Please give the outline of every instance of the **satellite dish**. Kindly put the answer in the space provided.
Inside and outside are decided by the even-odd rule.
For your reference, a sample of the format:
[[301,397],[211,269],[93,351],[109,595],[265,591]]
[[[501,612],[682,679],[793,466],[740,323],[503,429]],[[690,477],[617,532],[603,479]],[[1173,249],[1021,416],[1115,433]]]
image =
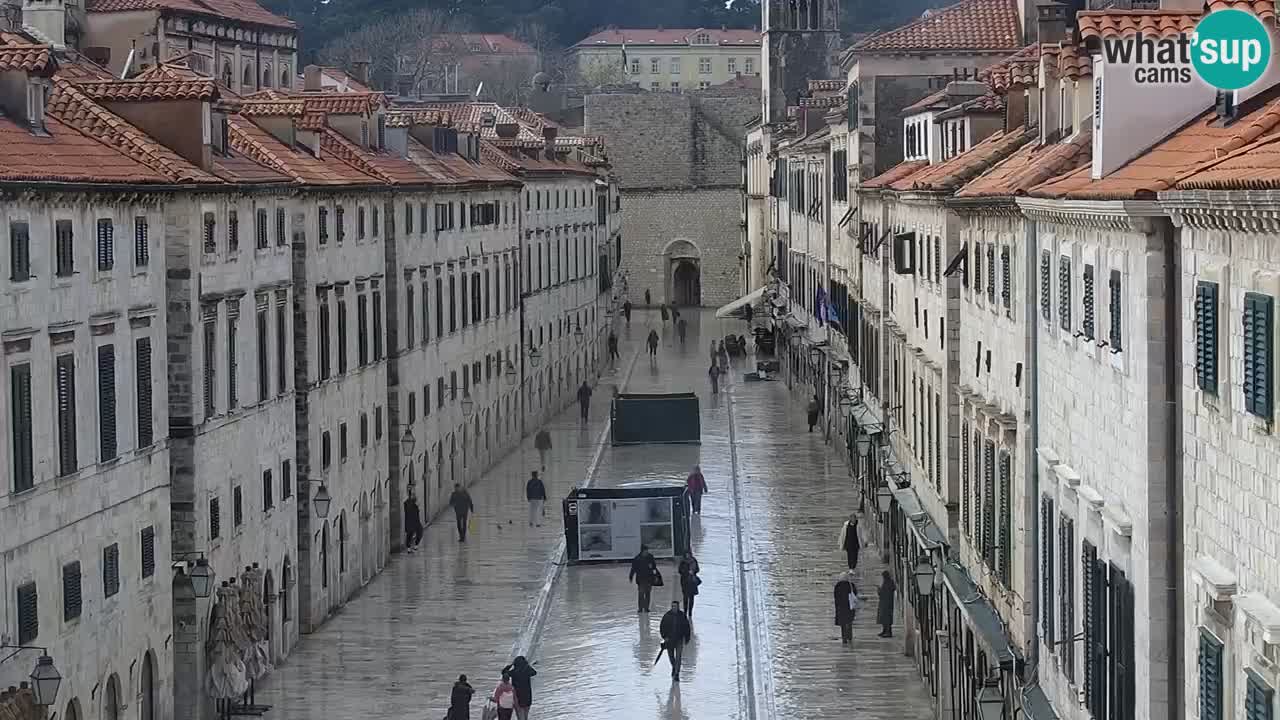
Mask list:
[[480,97],[484,84],[482,80],[478,85],[475,93],[475,97],[478,98]]

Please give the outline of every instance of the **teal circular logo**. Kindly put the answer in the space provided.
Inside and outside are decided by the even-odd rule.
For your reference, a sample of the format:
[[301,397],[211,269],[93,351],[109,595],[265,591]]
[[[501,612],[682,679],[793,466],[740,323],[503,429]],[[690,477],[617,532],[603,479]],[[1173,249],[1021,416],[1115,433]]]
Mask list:
[[1210,13],[1199,21],[1191,38],[1191,57],[1193,66],[1204,81],[1213,87],[1224,90],[1236,90],[1247,87],[1259,79],[1266,69],[1271,55],[1270,37],[1264,23],[1253,14],[1242,10],[1228,9]]

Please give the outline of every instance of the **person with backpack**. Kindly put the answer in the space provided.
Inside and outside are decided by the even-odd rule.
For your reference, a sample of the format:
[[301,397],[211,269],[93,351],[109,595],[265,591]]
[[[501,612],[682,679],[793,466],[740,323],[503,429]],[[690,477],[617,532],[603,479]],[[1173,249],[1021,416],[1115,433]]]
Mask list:
[[505,667],[502,672],[510,677],[515,691],[516,699],[515,714],[518,720],[527,720],[532,703],[532,694],[531,679],[538,673],[524,655],[515,657],[512,663]]
[[511,720],[516,706],[516,692],[511,680],[509,673],[503,671],[501,680],[490,699],[496,707],[497,720]]

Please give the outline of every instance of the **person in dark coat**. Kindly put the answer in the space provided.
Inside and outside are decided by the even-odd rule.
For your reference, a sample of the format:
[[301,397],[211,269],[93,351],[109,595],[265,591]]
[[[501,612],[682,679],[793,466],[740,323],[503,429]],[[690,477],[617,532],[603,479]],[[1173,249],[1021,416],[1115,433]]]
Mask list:
[[701,503],[702,495],[708,492],[708,488],[704,476],[701,471],[699,465],[695,465],[691,473],[687,476],[686,489],[690,497],[693,514],[701,515]]
[[750,327],[753,321],[754,314],[754,310],[751,304],[748,303],[744,308],[744,312],[747,325]]
[[622,307],[624,316],[627,323],[629,324],[631,320],[631,316],[633,305],[629,299],[624,302]]
[[686,343],[687,329],[688,325],[687,320],[681,318],[676,321],[676,327],[680,343],[682,346]]
[[850,576],[844,575],[836,583],[834,589],[835,624],[841,628],[841,634],[842,644],[849,645],[852,640],[852,625],[861,602],[854,584]]
[[546,490],[543,482],[540,478],[537,471],[533,471],[530,478],[526,484],[526,497],[529,504],[529,525],[541,527],[541,520],[545,515]]
[[516,717],[520,720],[527,720],[532,701],[531,677],[538,675],[532,664],[528,662],[525,656],[517,656],[512,663],[501,670],[505,674],[509,674],[516,693]]
[[820,407],[818,396],[815,394],[813,399],[808,404],[806,413],[807,415],[808,431],[812,432],[815,425],[817,424],[819,415]]
[[607,347],[611,365],[620,358],[619,349],[619,342],[616,333],[611,330],[607,339]]
[[858,562],[861,547],[856,516],[851,516],[844,526],[842,548],[846,554],[848,568],[852,570],[856,569]]
[[638,613],[646,613],[650,611],[650,604],[651,590],[654,584],[654,580],[658,573],[656,560],[648,550],[647,545],[642,545],[640,551],[632,560],[629,575],[629,581],[634,581],[637,586]]
[[678,601],[672,601],[670,609],[664,615],[660,623],[660,635],[662,639],[662,648],[666,650],[672,669],[672,682],[679,682],[679,674],[684,644],[688,643],[691,638],[692,630],[688,617],[682,612]]
[[679,563],[678,568],[685,615],[691,620],[696,596],[698,592],[698,587],[702,582],[699,576],[700,566],[696,559],[690,551]]
[[474,691],[473,687],[468,683],[466,674],[462,674],[452,688],[448,720],[469,720],[469,707]]
[[660,312],[661,319],[664,324],[668,321],[669,313],[668,307],[666,303],[662,303],[659,308]]
[[539,453],[541,466],[542,470],[546,471],[546,463],[548,454],[552,448],[552,439],[550,434],[545,428],[541,428],[536,435],[534,444]]
[[647,344],[651,360],[656,359],[656,353],[659,342],[659,337],[656,330],[651,329],[647,337]]
[[884,638],[892,637],[896,584],[890,572],[886,570],[882,572],[882,582],[878,589],[878,599],[877,622],[883,627],[882,631],[878,636]]
[[713,361],[708,371],[708,374],[710,381],[713,394],[718,394],[719,388],[719,377],[722,371],[717,364]]
[[582,384],[577,391],[577,398],[580,408],[581,421],[585,424],[588,419],[590,399],[592,395],[592,390],[588,383],[584,380]]
[[652,306],[651,297],[651,291],[648,289],[646,289],[644,294],[645,304],[647,306]]
[[415,495],[411,491],[404,503],[405,548],[407,553],[413,553],[422,540],[424,531],[420,509]]
[[455,483],[454,488],[449,500],[450,505],[455,513],[457,528],[460,542],[466,542],[468,514],[474,511],[474,504],[470,495],[460,484]]

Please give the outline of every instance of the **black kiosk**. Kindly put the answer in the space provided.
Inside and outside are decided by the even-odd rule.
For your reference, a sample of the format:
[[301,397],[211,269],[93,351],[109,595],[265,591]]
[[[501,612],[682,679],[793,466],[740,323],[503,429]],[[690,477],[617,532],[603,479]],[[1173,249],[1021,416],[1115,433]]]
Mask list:
[[686,554],[690,549],[689,506],[684,485],[666,483],[639,487],[574,489],[562,503],[568,562],[574,562],[631,560],[644,544],[657,559],[677,557]]
[[700,425],[699,400],[695,393],[677,393],[647,394],[627,393],[614,396],[612,403],[611,439],[614,446],[640,444],[700,444]]

